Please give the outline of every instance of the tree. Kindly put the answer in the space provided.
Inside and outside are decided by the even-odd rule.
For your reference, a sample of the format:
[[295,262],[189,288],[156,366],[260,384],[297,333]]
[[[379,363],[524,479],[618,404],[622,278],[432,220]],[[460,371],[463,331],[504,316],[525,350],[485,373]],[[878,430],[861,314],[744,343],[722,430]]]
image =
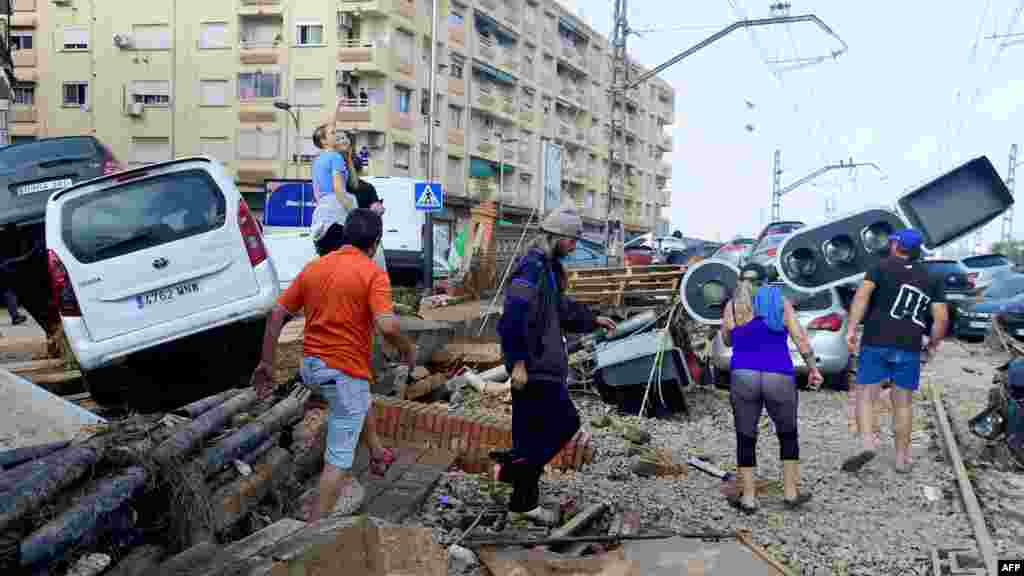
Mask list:
[[1016,240],[1007,242],[1000,241],[993,243],[991,247],[991,252],[1005,255],[1009,259],[1018,267],[1024,266],[1024,241],[1019,241]]

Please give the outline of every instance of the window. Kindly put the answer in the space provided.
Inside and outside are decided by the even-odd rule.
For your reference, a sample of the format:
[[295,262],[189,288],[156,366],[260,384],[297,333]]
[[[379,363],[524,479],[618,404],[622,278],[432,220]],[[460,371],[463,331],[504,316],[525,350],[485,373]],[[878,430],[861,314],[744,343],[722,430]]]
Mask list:
[[275,98],[280,96],[280,78],[281,76],[279,72],[247,72],[238,74],[238,88],[240,100],[249,100],[261,98]]
[[157,25],[133,25],[132,29],[135,49],[140,50],[167,50],[171,48],[171,31],[169,26],[165,24]]
[[458,188],[461,188],[462,180],[463,182],[464,173],[462,165],[462,159],[457,157],[449,156],[447,160],[447,177],[450,185],[455,184],[459,184]]
[[463,78],[464,68],[464,61],[463,59],[452,54],[450,58],[450,77],[459,79]]
[[147,164],[167,161],[172,159],[172,155],[170,142],[168,138],[133,138],[131,147],[130,160],[131,164]]
[[247,16],[242,19],[240,26],[240,40],[243,45],[247,47],[273,46],[281,42],[281,32],[282,26],[280,16]]
[[962,263],[969,268],[973,269],[1005,266],[1009,266],[1010,262],[1008,258],[1002,255],[992,254],[994,255],[985,255],[963,258]]
[[89,28],[80,26],[65,26],[63,32],[62,49],[67,51],[78,50],[89,50]]
[[80,107],[88,104],[88,82],[65,82],[63,85],[63,101],[62,105],[66,107]]
[[238,159],[272,160],[280,157],[280,131],[273,129],[250,129],[248,130],[240,130],[237,141],[238,145]]
[[453,8],[450,8],[450,12],[448,18],[448,22],[449,26],[454,27],[460,27],[464,26],[464,16],[457,10]]
[[410,165],[410,160],[411,148],[408,144],[394,143],[394,157],[393,164],[395,168],[408,170]]
[[228,80],[200,80],[201,106],[228,106],[229,84]]
[[322,24],[318,22],[301,22],[296,24],[296,44],[300,46],[320,45],[324,45],[324,28]]
[[12,31],[10,34],[11,47],[12,51],[21,50],[32,50],[34,47],[34,40],[32,32],[20,31]]
[[414,48],[415,44],[413,34],[405,31],[396,29],[394,36],[396,52],[400,61],[406,64],[412,64],[414,61]]
[[61,232],[66,245],[77,260],[86,264],[102,261],[221,228],[226,221],[227,208],[225,199],[218,185],[204,170],[188,170],[128,182],[70,200],[63,207],[63,228]]
[[17,86],[13,88],[13,102],[15,105],[28,106],[34,106],[34,100],[35,86]]
[[202,49],[209,49],[226,48],[230,46],[228,40],[228,22],[208,22],[201,24],[199,47]]
[[449,127],[453,129],[462,129],[463,125],[463,110],[461,107],[449,105]]
[[234,152],[231,141],[226,138],[200,138],[200,154],[212,157],[225,164],[231,162],[234,157]]
[[296,79],[295,84],[295,92],[294,99],[297,106],[323,106],[323,79]]
[[167,107],[170,103],[170,83],[167,81],[133,81],[131,87],[134,103],[140,103],[147,107]]
[[412,91],[403,87],[396,87],[396,111],[400,113],[410,113],[410,103]]

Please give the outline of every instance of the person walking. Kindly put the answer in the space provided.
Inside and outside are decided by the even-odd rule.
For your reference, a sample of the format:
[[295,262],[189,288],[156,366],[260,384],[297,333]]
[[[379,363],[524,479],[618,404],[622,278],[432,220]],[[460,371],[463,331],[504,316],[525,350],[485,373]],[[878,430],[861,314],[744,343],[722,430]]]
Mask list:
[[[394,315],[390,282],[386,273],[370,259],[382,238],[382,223],[379,213],[358,208],[351,212],[344,224],[348,245],[310,262],[281,296],[268,321],[263,343],[262,357],[252,376],[252,383],[260,398],[266,398],[271,392],[277,342],[283,325],[289,317],[303,311],[305,320],[301,382],[328,400],[329,416],[324,470],[320,479],[315,519],[324,518],[333,511],[351,513],[360,506],[365,490],[351,474],[355,448],[361,432],[371,452],[371,466],[378,472],[394,459],[380,444],[371,426],[373,419],[366,416],[370,406],[369,379],[371,375],[371,335],[375,327],[400,353],[411,374],[415,363],[415,347],[400,331],[398,318]],[[341,495],[347,498],[338,505]]]
[[858,347],[857,328],[863,319],[864,328],[859,351],[857,377],[857,428],[860,436],[861,450],[843,462],[842,471],[857,472],[875,457],[878,443],[873,432],[873,411],[878,398],[880,385],[886,379],[893,383],[892,392],[896,470],[901,473],[909,472],[911,465],[912,398],[920,383],[922,344],[930,314],[933,321],[927,346],[930,356],[934,354],[946,332],[948,317],[942,276],[930,280],[926,266],[920,260],[920,249],[923,239],[918,231],[907,227],[890,236],[888,256],[868,271],[853,300],[847,333],[849,351],[855,355]]
[[312,179],[314,199],[316,203],[312,218],[311,228],[317,253],[322,256],[340,248],[344,243],[344,234],[343,223],[349,212],[357,207],[356,199],[347,191],[348,167],[342,155],[349,147],[348,139],[344,132],[336,131],[333,122],[317,127],[313,134],[314,145],[322,151],[312,165]]
[[730,505],[749,515],[757,511],[755,479],[757,438],[762,411],[766,410],[774,425],[780,444],[780,459],[783,464],[784,504],[793,510],[811,499],[812,494],[799,492],[798,391],[794,376],[794,367],[787,343],[787,337],[796,344],[807,366],[809,387],[816,390],[823,381],[807,333],[799,322],[794,309],[779,287],[762,285],[769,275],[763,266],[754,263],[743,266],[735,293],[723,310],[722,340],[725,345],[732,347],[730,400],[733,408],[737,447],[737,475],[742,495],[729,498]]
[[495,475],[499,481],[511,483],[513,488],[509,506],[510,520],[524,520],[550,525],[557,521],[558,513],[540,505],[539,481],[545,465],[580,431],[581,423],[577,410],[569,396],[567,387],[568,361],[563,332],[586,333],[601,327],[614,331],[615,323],[608,318],[596,317],[589,309],[566,296],[567,276],[560,260],[574,251],[582,230],[582,220],[572,208],[560,208],[552,212],[540,225],[540,233],[529,245],[510,276],[501,319],[497,326],[506,367],[512,379],[512,450],[498,457]]

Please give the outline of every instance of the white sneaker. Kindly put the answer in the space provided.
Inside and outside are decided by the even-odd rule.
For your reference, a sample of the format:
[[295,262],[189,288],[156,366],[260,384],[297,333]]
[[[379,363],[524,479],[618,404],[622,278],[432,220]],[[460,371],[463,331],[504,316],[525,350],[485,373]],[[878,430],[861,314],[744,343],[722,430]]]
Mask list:
[[509,522],[516,522],[527,521],[544,526],[553,526],[557,524],[559,519],[559,514],[555,511],[539,506],[527,512],[509,512]]
[[347,486],[343,488],[342,493],[331,512],[331,516],[350,516],[355,514],[361,507],[366,495],[366,491],[362,484],[353,478]]

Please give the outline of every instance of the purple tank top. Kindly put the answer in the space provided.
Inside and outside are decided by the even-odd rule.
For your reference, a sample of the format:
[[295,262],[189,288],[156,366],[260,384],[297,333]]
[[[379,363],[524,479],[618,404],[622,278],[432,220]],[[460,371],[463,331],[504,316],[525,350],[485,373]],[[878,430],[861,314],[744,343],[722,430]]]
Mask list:
[[790,375],[794,375],[794,368],[788,346],[788,331],[778,332],[770,330],[768,326],[762,318],[756,317],[748,323],[742,326],[735,327],[730,334],[733,347],[731,362],[731,370],[749,370]]

